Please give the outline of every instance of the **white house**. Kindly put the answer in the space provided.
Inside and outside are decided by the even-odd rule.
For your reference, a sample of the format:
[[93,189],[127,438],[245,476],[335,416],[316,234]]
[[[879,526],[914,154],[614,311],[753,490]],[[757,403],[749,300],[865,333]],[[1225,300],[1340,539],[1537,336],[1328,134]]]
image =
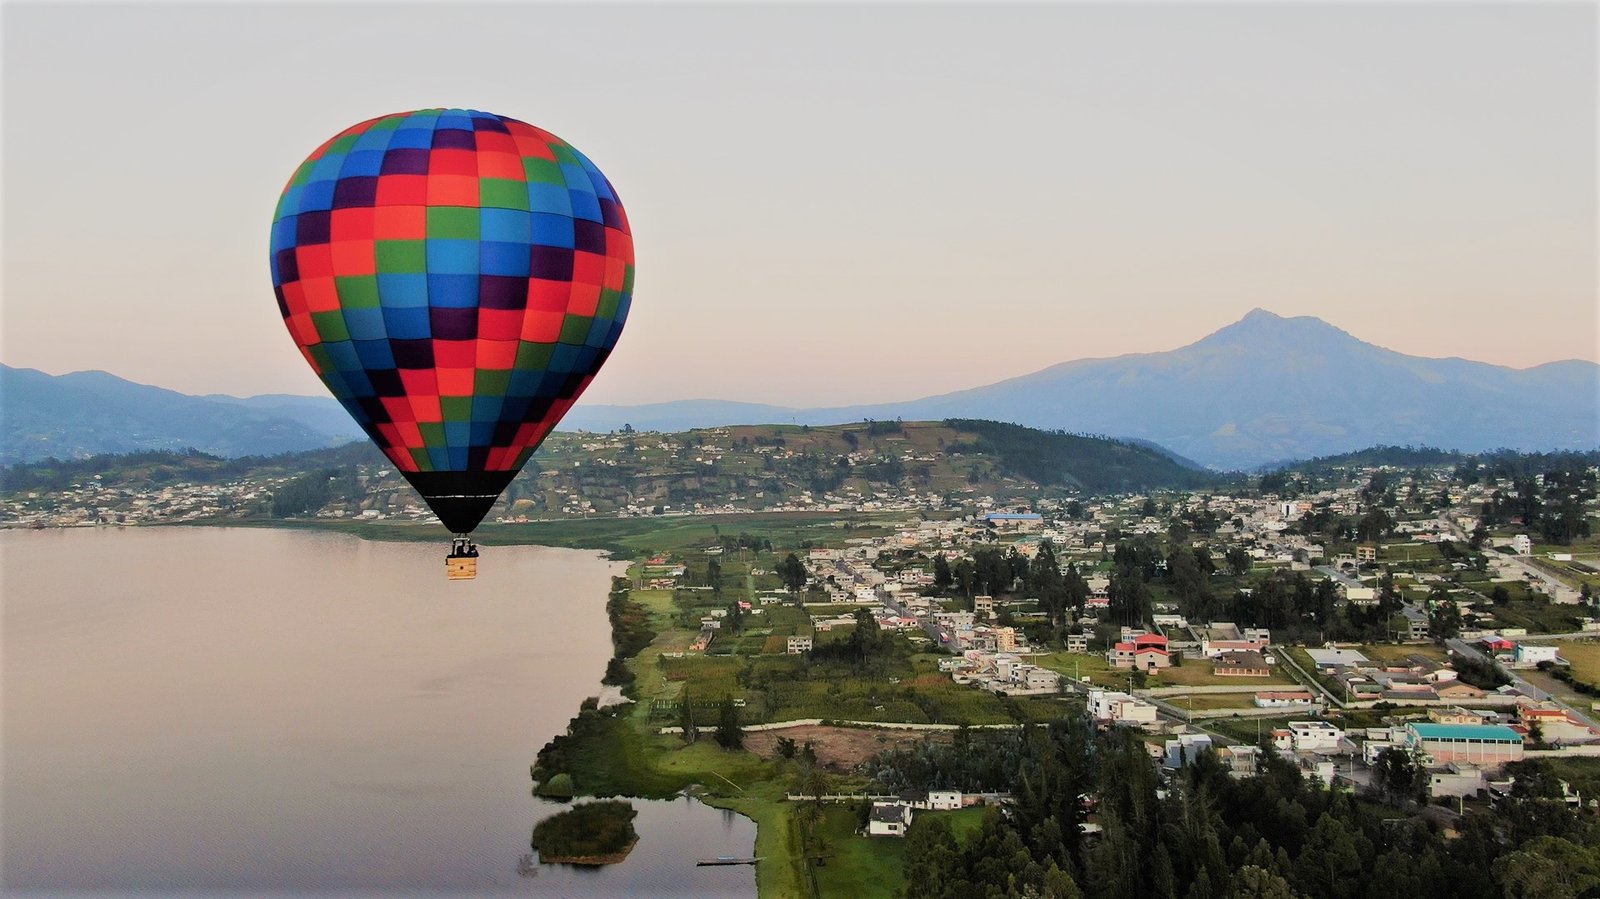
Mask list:
[[1175,738],[1164,743],[1163,767],[1176,769],[1193,762],[1201,751],[1213,748],[1210,736],[1206,734],[1182,734]]
[[1088,711],[1092,719],[1099,722],[1140,725],[1153,724],[1157,717],[1157,710],[1154,705],[1138,699],[1126,693],[1101,690],[1094,690],[1089,693]]
[[890,836],[903,837],[912,820],[912,808],[908,805],[897,802],[874,802],[869,818],[868,831],[869,836]]
[[1524,643],[1519,643],[1515,646],[1513,661],[1514,666],[1520,668],[1529,668],[1537,666],[1540,662],[1556,662],[1559,652],[1558,646],[1548,645],[1539,645]]
[[1528,534],[1517,534],[1512,539],[1512,546],[1514,554],[1519,555],[1530,555],[1532,550],[1532,543]]
[[1337,726],[1324,721],[1292,721],[1287,724],[1292,737],[1292,744],[1295,752],[1332,752],[1338,750],[1344,734]]
[[808,652],[813,648],[813,638],[808,636],[788,636],[786,643],[786,654],[800,654]]

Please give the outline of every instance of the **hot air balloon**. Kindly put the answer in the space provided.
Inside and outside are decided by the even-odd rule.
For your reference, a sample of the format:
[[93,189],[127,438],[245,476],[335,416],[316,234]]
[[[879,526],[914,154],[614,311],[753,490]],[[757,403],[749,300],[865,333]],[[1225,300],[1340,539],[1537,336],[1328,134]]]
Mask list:
[[517,120],[469,109],[427,109],[372,118],[337,134],[302,162],[280,196],[271,232],[271,274],[279,309],[295,343],[322,381],[455,536],[446,569],[451,578],[475,577],[477,549],[469,537],[513,478],[595,376],[618,340],[630,307],[634,273],[633,243],[624,209],[609,181],[589,159],[551,133]]

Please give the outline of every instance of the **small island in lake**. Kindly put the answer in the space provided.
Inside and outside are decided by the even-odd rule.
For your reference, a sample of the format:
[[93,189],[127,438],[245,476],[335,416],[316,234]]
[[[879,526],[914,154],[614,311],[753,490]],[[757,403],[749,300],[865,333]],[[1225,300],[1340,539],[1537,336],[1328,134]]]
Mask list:
[[607,800],[582,804],[538,823],[533,830],[531,844],[539,853],[541,862],[596,866],[619,863],[624,860],[638,842],[638,835],[632,823],[638,812],[627,802]]

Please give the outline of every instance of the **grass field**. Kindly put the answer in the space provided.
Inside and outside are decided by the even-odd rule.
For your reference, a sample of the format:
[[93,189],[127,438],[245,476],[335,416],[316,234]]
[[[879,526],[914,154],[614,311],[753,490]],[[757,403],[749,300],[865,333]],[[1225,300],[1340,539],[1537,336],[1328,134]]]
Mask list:
[[1581,640],[1565,640],[1557,642],[1561,656],[1567,659],[1571,664],[1571,672],[1575,678],[1590,684],[1600,685],[1600,638]]
[[1254,708],[1254,696],[1249,693],[1232,693],[1228,694],[1187,694],[1161,696],[1162,700],[1182,709],[1193,710],[1237,709]]
[[[857,817],[854,809],[843,805],[829,805],[824,807],[824,817],[818,833],[827,844],[821,849],[823,863],[814,869],[819,897],[893,897],[906,887],[903,872],[905,839],[890,837],[869,838],[857,835]],[[920,822],[937,818],[948,818],[957,840],[966,841],[981,827],[986,809],[981,806],[952,811],[920,811],[915,813],[913,828]]]
[[1283,685],[1292,685],[1296,682],[1279,667],[1274,666],[1269,677],[1239,677],[1218,675],[1214,671],[1214,667],[1209,660],[1186,659],[1182,665],[1159,670],[1147,679],[1147,686],[1154,687],[1185,686],[1260,686],[1264,688]]

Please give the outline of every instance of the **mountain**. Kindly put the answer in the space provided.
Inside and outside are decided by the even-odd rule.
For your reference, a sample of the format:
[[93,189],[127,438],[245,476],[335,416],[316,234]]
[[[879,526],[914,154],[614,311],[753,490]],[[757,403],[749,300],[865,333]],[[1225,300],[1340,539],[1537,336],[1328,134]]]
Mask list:
[[[1567,360],[1519,370],[1456,358],[1434,359],[1410,356],[1370,344],[1314,317],[1284,318],[1258,308],[1233,324],[1178,350],[1069,362],[987,386],[900,403],[804,410],[761,407],[744,416],[722,404],[670,403],[675,427],[702,427],[762,420],[813,424],[871,419],[986,418],[1028,426],[1151,441],[1183,457],[1217,468],[1248,468],[1280,460],[1327,455],[1380,444],[1427,445],[1470,452],[1499,448],[1535,450],[1588,449],[1600,446],[1600,364]],[[565,427],[609,430],[628,422],[636,428],[651,427],[662,406],[579,406],[569,416]]]
[[279,453],[330,446],[365,436],[332,398],[265,396],[245,399],[221,396],[199,397],[132,382],[98,370],[55,376],[35,370],[0,366],[0,408],[3,412],[3,430],[0,434],[0,463],[9,464],[53,457],[65,459],[110,453],[191,448],[224,456]]
[[[829,424],[875,420],[983,419],[1154,444],[1181,462],[1223,469],[1247,468],[1382,445],[1425,446],[1471,453],[1501,448],[1540,451],[1600,448],[1600,364],[1567,360],[1519,370],[1456,358],[1436,359],[1409,356],[1368,343],[1314,317],[1284,318],[1260,309],[1190,345],[1172,351],[1073,361],[982,387],[899,403],[808,409],[714,400],[691,400],[632,406],[577,404],[562,421],[562,431],[635,429],[671,432],[738,424]],[[191,447],[226,456],[275,453],[319,447],[363,436],[332,398],[191,396],[133,383],[99,371],[56,376],[6,366],[0,374],[0,396],[5,414],[2,462],[136,450]]]

